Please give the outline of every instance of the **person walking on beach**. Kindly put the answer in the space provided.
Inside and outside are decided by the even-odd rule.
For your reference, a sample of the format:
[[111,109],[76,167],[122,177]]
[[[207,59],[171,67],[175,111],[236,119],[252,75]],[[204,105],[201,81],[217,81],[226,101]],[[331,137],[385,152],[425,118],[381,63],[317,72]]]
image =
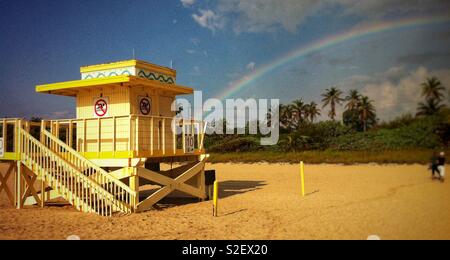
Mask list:
[[439,161],[439,157],[437,152],[434,152],[432,158],[431,156],[431,161],[430,168],[432,176],[431,176],[433,180],[436,178],[436,173],[440,176],[439,170],[438,167]]
[[446,161],[445,157],[445,153],[443,152],[441,152],[438,158],[438,166],[439,178],[441,182],[444,182],[445,180],[445,161]]

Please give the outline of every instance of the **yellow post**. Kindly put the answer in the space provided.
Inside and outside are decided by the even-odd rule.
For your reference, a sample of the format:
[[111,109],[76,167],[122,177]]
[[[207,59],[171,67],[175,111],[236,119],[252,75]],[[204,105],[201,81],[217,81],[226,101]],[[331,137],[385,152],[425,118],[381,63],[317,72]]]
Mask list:
[[214,187],[213,204],[214,204],[213,209],[213,216],[216,217],[218,216],[218,183],[216,180],[214,183]]
[[17,206],[16,204],[17,209],[21,209],[23,205],[22,204],[22,189],[23,185],[22,178],[22,169],[21,152],[22,154],[21,147],[22,147],[21,142],[21,131],[22,127],[21,124],[22,124],[21,120],[19,120],[17,125],[17,120],[15,125],[16,131],[15,129],[16,137],[15,135],[16,140],[15,151],[17,155],[17,159],[16,178],[16,186]]
[[22,207],[22,165],[20,160],[17,161],[16,172],[16,178],[15,176],[16,184],[15,183],[16,190],[16,207],[17,209],[21,209]]
[[302,195],[304,198],[305,194],[305,185],[304,170],[304,165],[303,161],[300,162],[300,166],[301,182]]

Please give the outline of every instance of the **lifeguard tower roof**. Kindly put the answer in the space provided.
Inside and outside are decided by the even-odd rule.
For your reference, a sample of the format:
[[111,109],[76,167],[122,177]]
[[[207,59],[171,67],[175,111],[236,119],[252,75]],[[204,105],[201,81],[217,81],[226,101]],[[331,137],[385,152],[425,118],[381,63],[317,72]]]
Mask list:
[[84,66],[80,68],[81,80],[70,81],[36,86],[36,91],[40,93],[44,93],[67,96],[71,96],[75,97],[79,92],[86,89],[101,88],[106,86],[113,87],[149,87],[160,90],[170,92],[176,95],[193,94],[193,89],[188,87],[182,86],[176,84],[176,71],[172,69],[160,66],[143,61],[137,60],[128,60],[116,62],[96,65]]

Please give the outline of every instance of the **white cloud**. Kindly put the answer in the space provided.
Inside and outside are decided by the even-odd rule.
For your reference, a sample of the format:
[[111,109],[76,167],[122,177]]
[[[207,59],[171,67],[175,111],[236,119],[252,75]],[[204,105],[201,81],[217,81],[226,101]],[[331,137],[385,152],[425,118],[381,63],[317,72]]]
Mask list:
[[303,22],[310,17],[316,15],[320,12],[332,15],[354,16],[359,18],[364,22],[394,15],[419,14],[426,14],[432,12],[446,13],[450,15],[450,1],[446,0],[333,0],[219,0],[217,5],[209,10],[200,10],[200,15],[193,15],[194,19],[203,27],[213,30],[223,28],[226,20],[228,21],[236,33],[249,32],[271,32],[282,28],[290,32],[296,32]]
[[345,8],[344,14],[353,15],[362,15],[367,16],[371,18],[381,18],[389,15],[402,14],[417,13],[421,14],[429,12],[442,12],[445,7],[449,7],[449,1],[447,0],[376,0],[337,0],[336,2]]
[[246,69],[250,71],[254,71],[256,67],[256,63],[254,62],[249,62],[251,63],[247,64]]
[[222,12],[227,14],[236,16],[236,19],[233,19],[233,28],[237,33],[246,32],[256,32],[273,31],[280,27],[292,32],[296,31],[297,27],[304,21],[306,17],[313,13],[318,7],[322,5],[320,1],[312,0],[235,0],[221,0],[220,4],[218,9]]
[[190,41],[192,44],[198,46],[200,44],[200,40],[196,38],[191,38]]
[[217,29],[222,29],[225,25],[225,21],[222,17],[222,16],[215,13],[214,11],[210,10],[201,10],[203,9],[199,10],[200,14],[199,15],[195,14],[192,15],[193,19],[201,26],[205,28],[207,28],[214,32]]
[[202,75],[202,74],[201,70],[199,66],[195,66],[191,69],[194,70],[190,73],[188,73],[192,76],[198,76]]
[[450,87],[450,69],[442,70],[430,70],[424,67],[420,67],[412,71],[408,71],[402,67],[393,67],[385,72],[377,74],[373,76],[355,76],[342,83],[346,90],[354,89],[358,89],[362,94],[366,95],[373,100],[377,110],[378,117],[383,120],[390,120],[398,116],[408,113],[415,114],[418,102],[422,101],[420,84],[424,82],[428,77],[437,76],[446,87]]
[[196,51],[191,49],[188,49],[185,51],[189,54],[195,54],[196,52]]
[[180,0],[184,7],[189,7],[195,4],[195,0]]

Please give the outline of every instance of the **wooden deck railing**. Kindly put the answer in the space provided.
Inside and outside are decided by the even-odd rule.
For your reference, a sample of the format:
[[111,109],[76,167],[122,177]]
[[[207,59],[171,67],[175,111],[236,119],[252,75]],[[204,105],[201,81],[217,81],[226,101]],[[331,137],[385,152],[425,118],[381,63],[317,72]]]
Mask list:
[[[16,160],[18,156],[17,149],[17,130],[20,125],[26,131],[39,140],[43,128],[48,131],[75,151],[89,159],[101,158],[105,159],[116,158],[141,158],[198,155],[204,153],[205,122],[168,117],[136,116],[130,116],[99,118],[54,120],[38,122],[31,122],[19,119],[0,119],[0,136],[4,142],[4,155],[0,160]],[[172,132],[173,124],[178,126],[178,132]]]
[[[53,135],[57,136],[69,146],[78,152],[89,158],[103,157],[108,156],[116,158],[175,156],[201,153],[204,149],[205,127],[206,126],[204,122],[187,119],[176,119],[169,117],[137,116],[132,115],[130,116],[82,119],[72,119],[45,121],[44,125]],[[173,126],[178,126],[179,132],[173,131]],[[187,138],[191,142],[191,146],[186,142]]]
[[3,149],[3,156],[0,157],[0,160],[18,160],[19,156],[18,149],[17,150],[18,142],[18,132],[19,126],[26,130],[27,132],[32,134],[35,138],[37,134],[38,135],[41,122],[32,122],[24,120],[17,118],[2,118],[0,121],[0,137],[3,141],[2,143],[3,147],[0,147],[0,149]]

